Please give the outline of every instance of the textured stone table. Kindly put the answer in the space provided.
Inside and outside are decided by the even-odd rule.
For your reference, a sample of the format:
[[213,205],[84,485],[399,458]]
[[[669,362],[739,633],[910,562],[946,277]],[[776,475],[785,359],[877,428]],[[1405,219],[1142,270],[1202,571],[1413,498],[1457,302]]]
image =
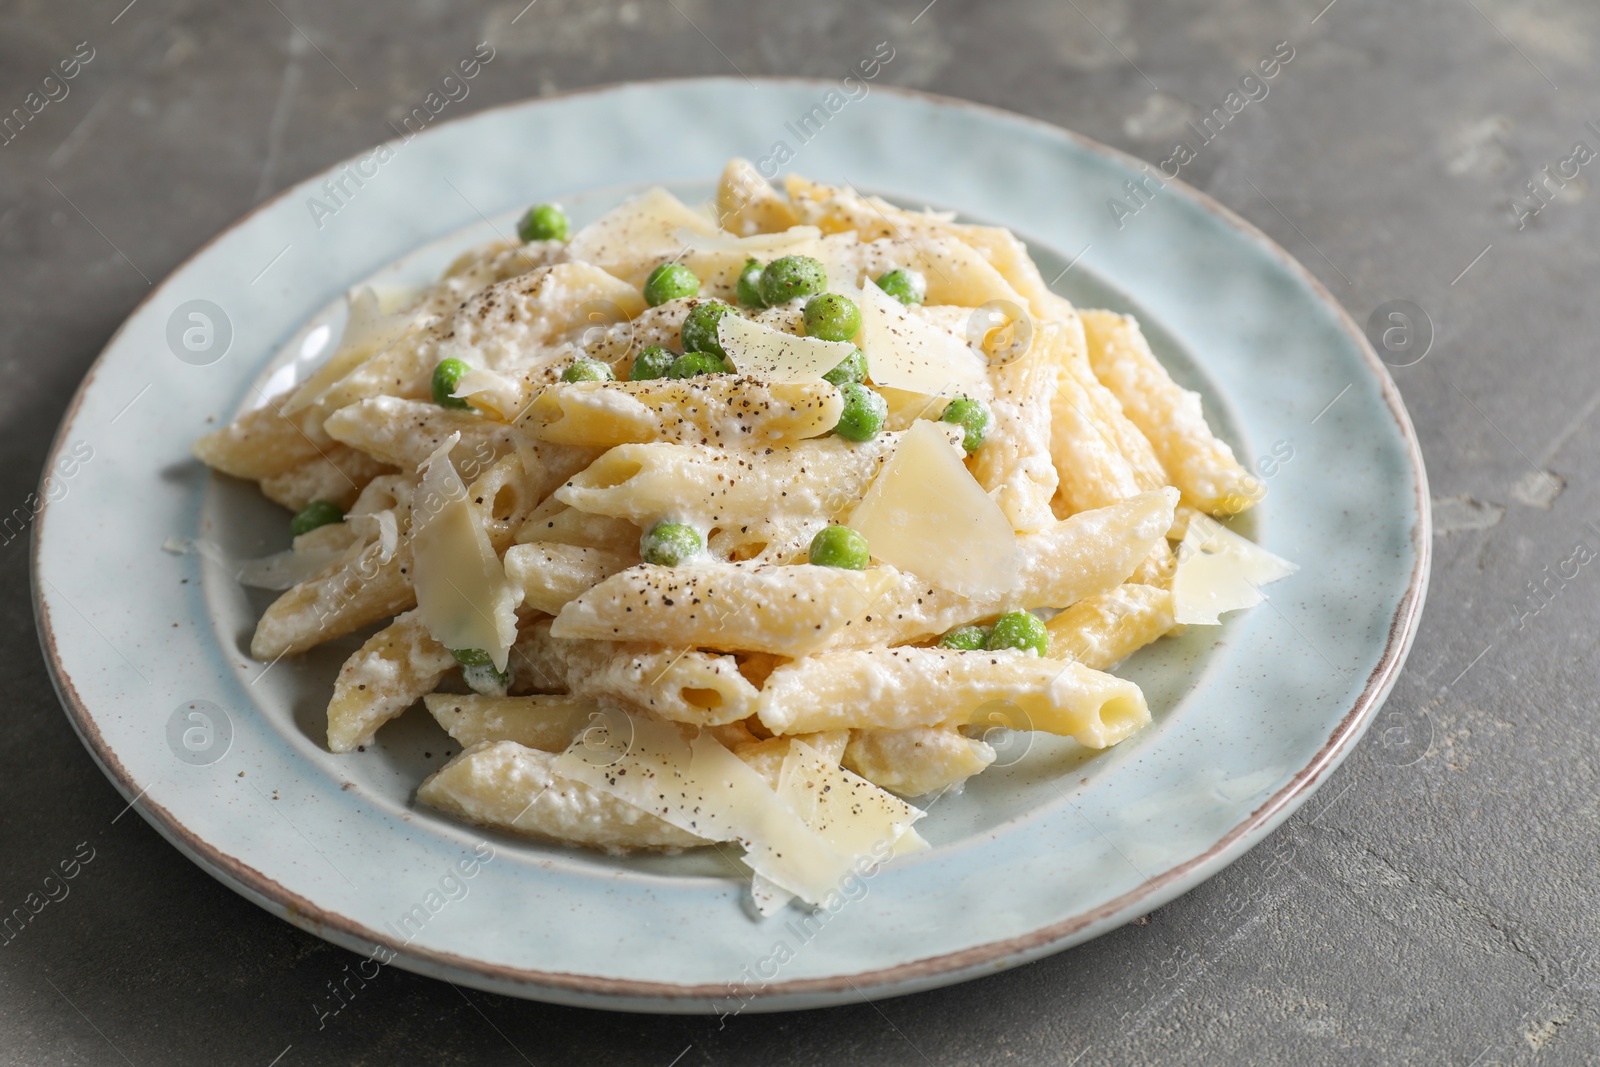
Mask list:
[[1579,0],[1424,0],[1208,0],[852,4],[713,0],[351,3],[8,0],[0,9],[0,109],[9,112],[85,40],[93,58],[0,152],[0,511],[27,507],[51,433],[90,360],[153,282],[262,198],[384,138],[454,60],[487,37],[501,53],[457,111],[624,79],[731,73],[839,76],[882,40],[897,49],[881,80],[991,103],[1059,123],[1159,163],[1185,121],[1210,111],[1280,41],[1295,57],[1183,173],[1299,256],[1360,321],[1389,299],[1415,301],[1434,327],[1428,358],[1394,371],[1421,434],[1435,498],[1436,558],[1430,601],[1410,663],[1375,731],[1326,787],[1270,841],[1213,881],[1135,924],[1040,963],[941,992],[804,1014],[715,1020],[611,1015],[501,999],[389,969],[319,1031],[312,1004],[352,957],[268,915],[204,875],[133,815],[93,765],[61,714],[36,647],[23,537],[0,546],[6,739],[0,756],[0,908],[12,908],[83,841],[92,854],[70,890],[0,950],[0,1062],[20,1064],[649,1064],[1414,1062],[1482,1065],[1580,1063],[1600,1058],[1600,915],[1594,568],[1574,563],[1600,553],[1598,304],[1600,211],[1587,195],[1597,169],[1574,163],[1574,141],[1599,149],[1600,9]]

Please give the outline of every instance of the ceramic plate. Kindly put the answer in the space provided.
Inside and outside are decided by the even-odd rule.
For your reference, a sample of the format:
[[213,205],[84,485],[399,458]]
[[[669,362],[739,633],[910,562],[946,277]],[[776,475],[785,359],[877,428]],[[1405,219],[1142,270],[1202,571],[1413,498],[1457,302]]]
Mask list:
[[[228,230],[168,277],[117,332],[72,402],[53,449],[35,539],[34,585],[40,635],[68,716],[104,772],[166,838],[215,877],[278,916],[340,945],[427,974],[511,995],[608,1008],[682,1012],[795,1009],[931,988],[1022,963],[1111,930],[1207,879],[1273,830],[1352,748],[1392,684],[1410,643],[1427,581],[1429,526],[1422,459],[1398,394],[1358,330],[1312,276],[1255,229],[1194,190],[1171,183],[1120,225],[1106,205],[1140,169],[1136,161],[1057,128],[990,109],[879,88],[854,101],[826,82],[709,79],[624,86],[499,108],[434,127],[295,186]],[[839,911],[754,920],[743,902],[748,890],[714,849],[676,858],[618,859],[475,832],[414,804],[413,789],[451,744],[424,713],[410,713],[364,752],[336,758],[323,747],[324,709],[336,668],[355,642],[269,665],[247,658],[248,637],[269,595],[241,589],[206,557],[163,552],[168,538],[203,538],[242,558],[287,547],[287,522],[250,487],[209,473],[189,456],[192,439],[301,377],[339,335],[343,294],[356,283],[415,284],[433,277],[458,249],[506,233],[528,203],[560,200],[579,224],[653,183],[697,201],[734,154],[835,183],[1013,228],[1066,297],[1136,313],[1175,378],[1201,392],[1213,423],[1270,489],[1243,529],[1301,567],[1261,607],[1146,649],[1120,670],[1144,686],[1156,721],[1131,741],[1096,756],[1056,738],[1013,745],[961,795],[937,801],[919,827],[934,847],[862,880]]]

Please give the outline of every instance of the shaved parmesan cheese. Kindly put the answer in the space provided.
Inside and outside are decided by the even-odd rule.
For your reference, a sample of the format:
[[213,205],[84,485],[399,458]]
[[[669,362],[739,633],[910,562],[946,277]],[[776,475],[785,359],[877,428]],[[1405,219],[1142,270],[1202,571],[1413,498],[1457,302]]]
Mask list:
[[852,858],[836,850],[805,824],[760,775],[704,731],[689,742],[675,726],[602,708],[591,725],[557,760],[553,769],[560,776],[622,799],[677,828],[714,841],[737,841],[746,849],[744,860],[751,869],[778,888],[818,905],[851,873]]
[[867,857],[880,862],[892,855],[893,844],[925,813],[819,754],[816,750],[799,740],[793,740],[784,761],[776,793],[798,814],[807,826],[833,848],[854,858]]
[[523,405],[521,389],[515,381],[494,371],[486,369],[473,369],[461,377],[452,396],[456,398],[468,399],[475,406],[504,421],[511,421],[520,411]]
[[768,917],[778,912],[793,899],[793,895],[759,874],[752,876],[751,887],[751,896],[758,913],[764,917]]
[[169,538],[162,545],[162,550],[175,555],[197,555],[230,571],[242,586],[279,591],[289,589],[313,577],[344,554],[344,548],[311,548],[298,551],[291,549],[258,558],[236,561],[219,544],[206,540]]
[[892,851],[892,856],[896,857],[928,850],[932,846],[913,828],[908,828],[895,842]]
[[423,625],[435,641],[449,649],[482,649],[488,653],[498,671],[505,672],[511,645],[516,640],[515,593],[448,454],[461,439],[458,431],[441,443],[420,468],[424,475],[413,496],[412,527],[414,554],[414,580],[418,609]]
[[874,557],[963,596],[1000,596],[1015,587],[1019,573],[1015,533],[1003,512],[966,469],[939,424],[919,419],[906,430],[893,454],[846,522],[865,536]]
[[368,520],[374,521],[377,527],[379,552],[377,563],[386,564],[393,558],[398,546],[399,531],[397,517],[392,509],[385,509],[381,511],[349,516],[347,520],[352,526],[357,526]]
[[243,586],[275,590],[286,590],[312,578],[344,554],[343,549],[309,549],[297,552],[292,549],[265,557],[241,561],[237,566],[236,579]]
[[750,255],[781,253],[793,246],[821,238],[821,231],[813,226],[794,226],[785,231],[741,237],[725,233],[705,234],[687,228],[679,229],[674,236],[680,243],[698,251],[746,253]]
[[589,263],[617,274],[632,285],[642,284],[645,275],[663,260],[676,259],[684,250],[686,243],[677,236],[683,231],[709,238],[720,237],[720,230],[711,220],[689,208],[661,187],[654,187],[611,210],[577,232],[566,247],[567,254],[573,259]]
[[870,282],[861,288],[862,347],[868,359],[870,377],[874,384],[930,395],[983,395],[989,392],[986,360],[955,335],[917,317],[895,299]]
[[349,294],[347,321],[337,350],[294,394],[282,408],[283,415],[291,415],[317,402],[336,383],[372,356],[391,347],[412,328],[417,318],[416,312],[393,313],[385,310],[383,298],[370,287],[362,287]]
[[[892,857],[928,848],[927,843],[911,829],[911,823],[926,814],[843,768],[803,742],[792,740],[778,776],[777,794],[807,825],[835,850],[851,856],[857,872]],[[758,873],[751,881],[752,898],[760,915],[769,916],[781,909],[792,896]]]
[[777,383],[822,381],[822,376],[850,356],[855,346],[848,342],[822,340],[817,338],[797,336],[733,315],[724,315],[718,324],[718,338],[738,373]]
[[1197,514],[1190,519],[1187,531],[1178,551],[1178,563],[1172,584],[1175,621],[1180,624],[1219,624],[1220,614],[1253,606],[1266,599],[1259,587],[1297,572],[1298,566],[1273,555],[1247,539],[1229,530],[1208,516]]

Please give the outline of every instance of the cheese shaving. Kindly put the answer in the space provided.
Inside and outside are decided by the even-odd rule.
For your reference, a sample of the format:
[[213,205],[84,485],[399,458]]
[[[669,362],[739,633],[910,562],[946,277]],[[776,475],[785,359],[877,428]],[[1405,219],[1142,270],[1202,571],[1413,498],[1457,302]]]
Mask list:
[[523,405],[522,393],[516,381],[492,370],[475,368],[461,377],[451,397],[467,399],[476,407],[503,421],[511,421],[520,411]]
[[995,596],[1012,590],[1018,581],[1018,558],[1015,532],[1003,512],[966,469],[939,424],[918,419],[905,431],[895,451],[846,522],[867,538],[873,557],[963,596]]
[[[929,847],[910,825],[926,813],[839,766],[805,743],[793,740],[781,768],[776,792],[810,829],[836,850],[852,857],[856,869]],[[792,896],[758,873],[751,881],[752,898],[760,915],[769,916],[781,909]]]
[[498,671],[505,672],[511,646],[516,639],[515,592],[448,455],[461,438],[458,431],[445,440],[420,467],[423,477],[413,497],[412,527],[414,551],[414,581],[420,618],[433,639],[448,649],[482,649],[488,653]]
[[[579,230],[567,245],[566,252],[570,258],[610,270],[619,270],[628,265],[652,263],[675,258],[682,254],[685,243],[677,237],[681,230],[711,238],[721,234],[714,222],[692,210],[663,188],[652,187]],[[631,284],[642,284],[643,276],[623,278]]]
[[349,516],[347,520],[354,527],[369,520],[375,523],[379,550],[377,562],[385,565],[392,560],[398,546],[399,533],[397,517],[392,509],[385,509],[381,511]]
[[1226,528],[1208,516],[1197,514],[1192,517],[1178,552],[1178,565],[1172,581],[1174,620],[1180,624],[1216,625],[1220,614],[1254,606],[1266,599],[1259,587],[1296,573],[1298,566],[1280,558]]
[[581,734],[555,763],[556,774],[620,798],[682,830],[715,841],[737,841],[745,848],[745,864],[773,885],[812,904],[821,904],[851,872],[852,858],[830,846],[783,801],[762,776],[704,731],[690,741],[674,726],[607,708],[596,713],[595,724]]
[[855,346],[848,342],[828,341],[810,337],[796,336],[735,315],[724,315],[718,326],[718,338],[738,373],[776,383],[816,382],[850,355]]
[[984,395],[990,391],[986,361],[959,337],[917,316],[877,286],[869,283],[861,287],[861,346],[868,359],[873,384],[929,395]]

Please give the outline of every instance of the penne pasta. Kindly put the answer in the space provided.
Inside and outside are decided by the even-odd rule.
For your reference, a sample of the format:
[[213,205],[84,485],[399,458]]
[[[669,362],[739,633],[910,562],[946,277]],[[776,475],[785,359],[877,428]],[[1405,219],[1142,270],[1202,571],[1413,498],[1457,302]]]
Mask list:
[[445,674],[458,665],[448,650],[432,639],[418,614],[413,611],[399,615],[390,625],[371,638],[345,662],[339,673],[328,711],[328,748],[340,754],[371,742],[378,728],[434,690]]
[[597,705],[591,701],[564,695],[506,696],[465,695],[433,693],[422,698],[426,707],[441,727],[464,748],[484,742],[510,741],[522,746],[557,753],[565,750],[596,713]]
[[553,637],[685,644],[698,648],[764,652],[787,656],[803,655],[826,646],[838,632],[866,614],[902,577],[893,568],[883,567],[861,571],[821,566],[705,562],[672,567],[643,564],[620,571],[565,605],[551,627]]
[[537,440],[563,444],[606,448],[622,444],[662,441],[722,448],[771,446],[819,436],[836,426],[843,406],[839,391],[826,383],[773,384],[720,373],[695,379],[628,382],[586,382],[553,385],[541,391],[518,421],[518,426]]
[[763,725],[777,735],[844,729],[898,729],[954,723],[1036,730],[1072,737],[1090,748],[1113,746],[1149,722],[1149,712],[1142,693],[1133,683],[1069,662],[1046,659],[1012,649],[979,653],[925,648],[880,648],[829,653],[797,660],[774,671],[762,689],[758,715]]
[[[695,445],[662,442],[618,445],[553,493],[556,499],[585,512],[627,519],[641,527],[664,517],[701,520],[708,526],[790,516],[835,519],[856,502],[893,452],[901,435],[884,432],[872,441],[857,445],[835,437],[755,449],[709,449]],[[944,426],[953,448],[961,436],[956,426]]]
[[607,793],[555,774],[556,755],[507,741],[485,741],[467,749],[420,785],[417,800],[469,823],[560,843],[574,844],[610,852],[641,850],[679,850],[707,843],[705,839],[679,829]]
[[325,447],[320,455],[290,470],[261,479],[261,489],[267,498],[293,511],[298,511],[314,500],[328,500],[345,507],[351,506],[368,483],[377,476],[391,471],[392,467],[381,458],[336,443]]
[[507,578],[521,591],[521,608],[557,616],[569,604],[617,573],[638,563],[638,553],[555,543],[534,542],[514,545],[505,551],[503,558]]
[[965,736],[953,725],[939,725],[889,729],[853,730],[842,761],[845,767],[882,788],[901,795],[914,797],[940,792],[960,785],[968,778],[984,770],[996,760],[996,753],[988,743]]
[[1097,670],[1107,670],[1134,652],[1172,631],[1174,624],[1171,592],[1165,589],[1131,583],[1084,599],[1048,620],[1049,653],[1052,658],[1076,662]]
[[744,720],[755,714],[760,691],[742,675],[738,661],[732,656],[640,643],[558,638],[551,634],[549,621],[540,621],[523,628],[512,657],[519,670],[527,669],[527,688],[565,689],[574,695],[604,701],[668,721],[700,726],[715,726]]
[[1185,503],[1211,514],[1225,515],[1249,508],[1259,496],[1258,484],[1234,458],[1231,448],[1212,433],[1204,418],[1199,395],[1178,386],[1154,356],[1135,319],[1103,310],[1083,312],[1090,362],[1097,378],[1117,397],[1129,419],[1143,432]]
[[988,439],[973,457],[971,468],[980,485],[992,494],[1017,533],[1031,533],[1055,524],[1051,503],[1060,481],[1051,453],[1052,406],[1058,384],[1056,366],[1050,350],[1059,343],[1063,330],[1058,324],[1046,322],[1033,335],[1031,348],[1025,355],[990,370],[995,396],[991,405],[993,422]]
[[525,518],[515,534],[515,541],[520,544],[540,542],[571,545],[617,552],[637,551],[641,532],[635,524],[626,520],[591,514],[570,507],[553,495],[548,497]]
[[474,412],[443,408],[431,402],[391,396],[365,398],[335,411],[324,422],[324,430],[335,440],[412,473],[453,433],[461,436],[451,455],[458,466],[473,464],[482,467],[517,449],[513,428]]

